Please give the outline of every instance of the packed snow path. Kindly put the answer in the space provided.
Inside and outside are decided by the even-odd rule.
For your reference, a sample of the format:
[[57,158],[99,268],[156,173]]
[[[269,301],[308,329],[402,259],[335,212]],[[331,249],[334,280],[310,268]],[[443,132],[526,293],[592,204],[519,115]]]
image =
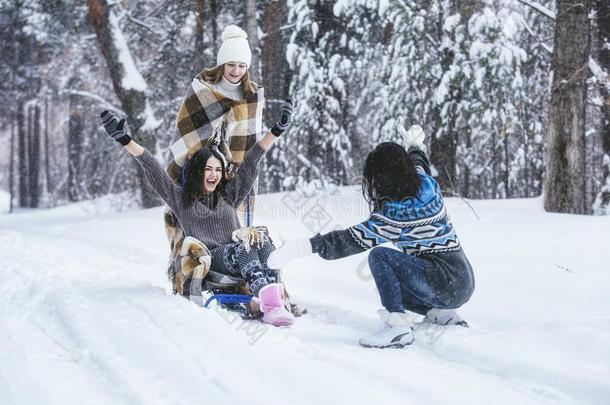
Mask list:
[[[25,211],[12,215],[0,214],[0,404],[192,404],[196,403],[385,404],[606,404],[610,402],[610,218],[546,214],[539,199],[470,202],[481,220],[460,199],[448,199],[448,210],[476,272],[476,292],[460,312],[472,328],[417,326],[415,344],[402,350],[359,348],[357,338],[378,328],[376,309],[381,306],[363,254],[330,263],[315,257],[295,261],[284,270],[285,281],[294,299],[310,311],[290,327],[279,329],[237,319],[219,310],[204,310],[179,297],[169,294],[165,273],[167,250],[160,209],[112,213],[112,206],[77,205],[42,211]],[[366,210],[356,189],[343,189],[336,193],[303,200],[284,195],[262,196],[257,202],[257,223],[268,225],[272,232],[295,236],[352,225],[366,218]]]

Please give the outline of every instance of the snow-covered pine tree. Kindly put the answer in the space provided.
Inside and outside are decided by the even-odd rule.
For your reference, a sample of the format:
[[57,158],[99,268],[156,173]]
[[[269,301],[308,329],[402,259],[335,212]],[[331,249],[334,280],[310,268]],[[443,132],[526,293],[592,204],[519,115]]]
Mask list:
[[482,198],[506,198],[518,195],[517,184],[523,163],[522,141],[518,106],[526,99],[524,79],[520,67],[526,59],[526,52],[519,46],[518,41],[522,27],[522,16],[505,7],[497,7],[494,1],[486,1],[481,10],[474,13],[468,22],[468,54],[466,58],[469,69],[469,74],[464,84],[464,102],[469,110],[468,125],[470,136],[470,145],[462,143],[459,147],[458,161],[464,163],[470,173],[477,182],[477,187],[472,187],[471,179],[462,179],[471,185],[464,189],[467,195]]
[[[551,50],[552,44],[553,28],[548,17],[532,8],[516,2],[513,6],[516,12],[523,16],[518,45],[525,51],[526,59],[521,65],[521,76],[524,81],[524,97],[516,105],[518,116],[518,125],[515,135],[521,139],[516,141],[520,144],[515,162],[519,168],[519,174],[515,179],[519,197],[533,197],[540,196],[542,192],[542,182],[544,170],[544,148],[545,132],[548,116],[548,102],[550,93]],[[554,2],[550,0],[543,0],[538,3],[550,11],[554,10]]]
[[292,187],[301,182],[308,182],[315,179],[332,182],[336,184],[347,184],[352,170],[351,143],[346,130],[347,125],[344,107],[346,100],[346,81],[350,79],[351,64],[344,56],[347,47],[343,21],[334,14],[333,1],[323,0],[297,0],[289,3],[290,8],[289,23],[296,25],[287,49],[287,59],[294,74],[290,93],[295,103],[294,123],[282,147],[287,153],[286,172],[293,175],[286,178],[285,187]]

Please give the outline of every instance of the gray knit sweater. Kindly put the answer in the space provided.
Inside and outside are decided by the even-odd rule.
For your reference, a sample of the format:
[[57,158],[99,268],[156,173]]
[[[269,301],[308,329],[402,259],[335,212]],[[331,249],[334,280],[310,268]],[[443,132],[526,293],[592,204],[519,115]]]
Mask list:
[[176,215],[186,236],[191,236],[203,242],[210,250],[222,245],[232,243],[231,236],[232,232],[241,227],[234,207],[243,201],[252,188],[258,173],[258,164],[266,152],[257,142],[246,154],[233,179],[225,185],[227,199],[220,197],[215,208],[211,208],[203,202],[196,200],[190,208],[184,208],[181,203],[182,191],[180,187],[173,182],[166,172],[150,152],[146,151],[135,159],[143,169],[147,179],[153,188]]

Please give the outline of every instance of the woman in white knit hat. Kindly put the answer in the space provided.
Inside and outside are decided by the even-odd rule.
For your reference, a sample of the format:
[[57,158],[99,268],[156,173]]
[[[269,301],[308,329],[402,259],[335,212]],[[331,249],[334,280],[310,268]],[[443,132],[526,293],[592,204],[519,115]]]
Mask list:
[[[153,160],[128,138],[123,142],[143,168],[151,184],[168,205],[165,215],[166,229],[172,251],[168,274],[176,292],[201,305],[203,280],[197,277],[196,273],[182,269],[184,256],[190,254],[183,249],[194,238],[206,248],[208,260],[199,260],[204,264],[209,263],[209,271],[245,278],[251,293],[259,298],[263,321],[277,326],[291,324],[295,317],[285,309],[283,284],[275,278],[275,270],[267,267],[266,258],[273,246],[267,235],[261,235],[260,228],[251,227],[252,196],[258,172],[258,164],[267,149],[290,125],[292,110],[290,101],[282,105],[282,117],[264,138],[262,132],[263,88],[250,80],[248,71],[252,56],[245,31],[231,24],[223,32],[215,67],[205,69],[193,79],[177,115],[177,137],[171,148],[171,161],[167,171],[168,176],[163,176]],[[105,115],[104,125],[108,133],[116,139],[125,135],[126,130],[118,125],[118,120]],[[207,172],[211,166],[219,170],[208,181]],[[241,218],[241,225],[237,214],[244,205],[247,218]],[[203,198],[212,202],[207,207],[199,203]],[[167,180],[172,179],[177,187],[168,187]],[[172,190],[168,195],[163,189]]]
[[203,80],[211,85],[216,90],[233,100],[242,100],[256,93],[259,87],[250,80],[250,76],[248,70],[251,64],[252,54],[247,38],[247,33],[236,25],[229,25],[224,30],[222,36],[222,43],[218,51],[216,65],[214,68],[204,69],[202,73]]

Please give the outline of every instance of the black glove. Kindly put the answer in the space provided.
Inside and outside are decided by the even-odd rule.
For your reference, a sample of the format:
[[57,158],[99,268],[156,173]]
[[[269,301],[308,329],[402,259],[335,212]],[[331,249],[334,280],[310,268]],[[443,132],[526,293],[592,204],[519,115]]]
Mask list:
[[125,147],[132,139],[128,132],[128,128],[125,124],[125,119],[122,119],[119,121],[118,117],[106,110],[101,113],[101,122],[107,134],[116,141]]
[[272,134],[278,137],[284,133],[290,126],[292,122],[292,115],[293,109],[292,100],[288,99],[282,103],[281,110],[281,116],[279,120],[270,130]]

